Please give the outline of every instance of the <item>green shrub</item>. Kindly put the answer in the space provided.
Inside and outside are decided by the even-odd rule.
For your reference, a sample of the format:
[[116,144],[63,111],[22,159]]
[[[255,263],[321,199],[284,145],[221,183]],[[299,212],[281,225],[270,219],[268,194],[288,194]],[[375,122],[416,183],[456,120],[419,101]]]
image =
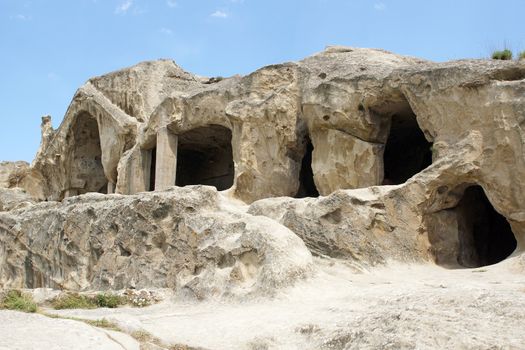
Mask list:
[[115,308],[121,305],[125,304],[125,300],[121,297],[117,295],[113,294],[106,293],[102,294],[103,293],[99,294],[95,297],[95,302],[99,308],[100,307]]
[[75,294],[66,294],[68,295],[57,297],[52,301],[52,305],[54,309],[92,309],[97,307],[96,303],[93,299],[83,295]]
[[509,49],[505,49],[502,51],[494,51],[492,54],[492,59],[505,60],[511,60],[513,55],[511,51]]
[[15,310],[24,312],[33,313],[37,311],[37,306],[30,295],[24,294],[16,290],[12,290],[7,293],[3,299],[0,304],[0,308],[8,309],[11,310]]
[[124,298],[114,294],[106,293],[102,293],[98,294],[94,297],[87,296],[78,294],[69,294],[55,298],[52,302],[52,306],[56,309],[92,309],[100,307],[115,308],[126,303]]
[[525,59],[525,51],[521,51],[519,54],[519,60]]

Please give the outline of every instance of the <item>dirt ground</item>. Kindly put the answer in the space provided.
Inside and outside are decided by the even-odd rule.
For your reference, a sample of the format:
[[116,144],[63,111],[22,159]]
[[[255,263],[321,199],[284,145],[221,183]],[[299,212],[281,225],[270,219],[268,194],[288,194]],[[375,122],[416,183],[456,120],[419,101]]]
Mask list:
[[221,300],[195,301],[179,301],[171,298],[159,304],[140,309],[132,308],[49,311],[62,316],[72,316],[90,319],[106,319],[116,323],[126,332],[146,331],[167,344],[183,344],[194,348],[217,349],[441,349],[525,349],[525,277],[522,257],[513,257],[497,265],[475,269],[450,270],[432,265],[390,265],[359,272],[338,261],[315,259],[318,270],[315,277],[301,282],[291,288],[280,291],[274,298],[252,299],[241,302],[232,302]]

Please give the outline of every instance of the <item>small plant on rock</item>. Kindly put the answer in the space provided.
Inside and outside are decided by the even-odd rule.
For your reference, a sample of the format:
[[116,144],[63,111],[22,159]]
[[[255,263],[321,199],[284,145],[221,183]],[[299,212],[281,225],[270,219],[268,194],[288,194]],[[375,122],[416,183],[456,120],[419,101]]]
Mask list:
[[512,53],[513,52],[508,49],[505,49],[501,51],[494,51],[492,54],[492,59],[503,60],[511,60],[513,55]]
[[11,310],[15,310],[24,312],[33,313],[37,311],[37,304],[33,300],[31,296],[23,293],[17,290],[11,290],[5,295],[0,303],[0,308]]

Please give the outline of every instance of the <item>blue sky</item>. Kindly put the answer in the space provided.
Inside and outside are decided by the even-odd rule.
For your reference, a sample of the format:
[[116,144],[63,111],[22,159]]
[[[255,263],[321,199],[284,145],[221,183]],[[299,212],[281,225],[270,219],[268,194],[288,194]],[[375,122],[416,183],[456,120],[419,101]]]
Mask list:
[[382,48],[399,53],[439,61],[462,58],[487,58],[493,50],[507,46],[517,52],[525,49],[524,0],[374,0],[132,0],[0,0],[0,160],[32,160],[40,142],[40,116],[51,113],[54,126],[58,126],[76,89],[89,78],[146,60],[172,58],[185,69],[197,74],[211,76],[245,74],[265,65],[299,59],[322,50],[327,45],[341,45]]

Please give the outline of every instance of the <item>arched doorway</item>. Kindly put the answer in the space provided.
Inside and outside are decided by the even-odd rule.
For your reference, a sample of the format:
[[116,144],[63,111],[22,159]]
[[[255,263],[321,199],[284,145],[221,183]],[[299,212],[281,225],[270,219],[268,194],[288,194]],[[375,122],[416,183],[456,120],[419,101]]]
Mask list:
[[505,218],[494,209],[484,192],[481,186],[474,185],[466,188],[462,198],[455,209],[457,214],[457,218],[459,239],[459,247],[458,262],[461,266],[468,267],[478,267],[497,263],[507,258],[518,246],[510,225]]
[[427,140],[423,131],[418,124],[417,118],[408,101],[404,95],[400,93],[394,96],[385,97],[385,101],[381,102],[377,105],[370,107],[370,116],[377,121],[379,131],[378,136],[379,142],[384,143],[383,158],[383,185],[395,185],[403,183],[413,176],[432,164],[432,143]]
[[415,115],[407,104],[403,109],[392,115],[391,120],[389,133],[384,152],[384,184],[400,184],[404,182],[427,167],[432,164],[432,143],[427,141],[423,132],[419,127]]
[[509,223],[504,216],[497,212],[490,202],[481,186],[469,184],[463,184],[452,189],[442,186],[438,191],[444,196],[440,202],[454,206],[427,214],[425,218],[430,246],[430,251],[438,265],[451,268],[475,268],[493,264],[503,261],[513,253],[517,247],[517,242],[511,227]]
[[101,159],[102,153],[100,142],[99,130],[97,120],[86,111],[78,115],[72,126],[69,136],[69,141],[72,146],[72,151],[70,157],[70,175],[69,182],[70,184],[67,195],[71,196],[83,194],[91,192],[107,193],[107,188],[108,182],[105,176],[104,170]]

